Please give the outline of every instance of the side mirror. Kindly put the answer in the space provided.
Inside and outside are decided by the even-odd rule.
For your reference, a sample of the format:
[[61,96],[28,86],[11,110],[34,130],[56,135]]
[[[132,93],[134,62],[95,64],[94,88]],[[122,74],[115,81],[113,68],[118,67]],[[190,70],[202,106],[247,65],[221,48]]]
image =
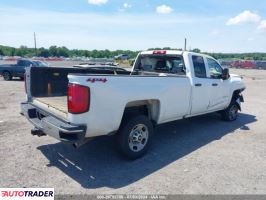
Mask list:
[[222,72],[222,79],[225,80],[226,80],[230,77],[229,70],[228,68],[224,68]]

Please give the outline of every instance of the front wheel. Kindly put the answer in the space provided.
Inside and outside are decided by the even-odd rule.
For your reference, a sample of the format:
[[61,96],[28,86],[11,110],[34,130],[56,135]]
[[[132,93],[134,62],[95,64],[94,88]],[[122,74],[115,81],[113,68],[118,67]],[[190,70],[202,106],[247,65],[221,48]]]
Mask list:
[[153,126],[150,120],[146,116],[142,115],[137,115],[139,116],[127,117],[125,118],[122,123],[117,135],[118,139],[118,143],[121,151],[125,156],[131,159],[136,159],[144,155],[146,152],[148,148],[152,134],[153,134]]
[[222,116],[222,118],[226,121],[232,121],[236,120],[238,116],[238,112],[239,108],[236,102],[232,102],[226,109],[221,112]]

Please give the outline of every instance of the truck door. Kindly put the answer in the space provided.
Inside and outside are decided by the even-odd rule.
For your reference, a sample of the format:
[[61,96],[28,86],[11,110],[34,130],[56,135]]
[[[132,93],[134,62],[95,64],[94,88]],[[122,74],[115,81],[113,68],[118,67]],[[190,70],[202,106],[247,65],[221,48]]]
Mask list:
[[206,68],[204,61],[204,57],[196,55],[192,55],[191,57],[193,65],[194,77],[192,80],[192,84],[191,109],[191,115],[199,114],[202,113],[207,112],[210,99],[210,89],[209,78],[207,77]]
[[210,103],[208,107],[208,110],[212,110],[223,109],[225,108],[229,100],[229,80],[223,80],[222,77],[222,70],[223,70],[219,63],[213,59],[208,57],[207,56],[206,61],[208,68],[208,75],[210,82]]

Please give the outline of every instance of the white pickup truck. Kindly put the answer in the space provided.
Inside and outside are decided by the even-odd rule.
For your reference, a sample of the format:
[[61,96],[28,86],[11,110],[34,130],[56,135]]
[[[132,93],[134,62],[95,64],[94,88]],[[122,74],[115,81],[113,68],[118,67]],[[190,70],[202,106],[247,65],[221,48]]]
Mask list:
[[32,131],[32,135],[49,135],[61,141],[79,146],[91,138],[103,135],[111,135],[115,134],[122,153],[128,157],[134,159],[140,157],[146,152],[156,125],[176,120],[218,111],[224,120],[231,121],[236,120],[240,104],[243,100],[241,92],[246,88],[240,76],[229,74],[228,69],[223,69],[217,61],[210,56],[184,51],[168,51],[146,51],[139,53],[131,71],[91,69],[59,68],[40,68],[32,67],[27,70],[25,80],[25,89],[27,93],[27,101],[21,104],[22,113],[35,127]]

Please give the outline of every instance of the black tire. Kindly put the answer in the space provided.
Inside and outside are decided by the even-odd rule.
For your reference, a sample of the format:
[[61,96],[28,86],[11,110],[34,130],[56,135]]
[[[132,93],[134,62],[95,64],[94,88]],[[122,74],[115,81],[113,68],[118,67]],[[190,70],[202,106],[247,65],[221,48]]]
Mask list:
[[4,74],[2,74],[5,81],[8,81],[12,80],[12,76],[10,72],[6,71],[4,72],[2,73]]
[[230,104],[225,110],[221,111],[222,119],[226,121],[234,121],[236,120],[238,116],[238,112],[239,108],[237,103],[236,103],[234,99]]
[[153,125],[151,121],[144,115],[139,115],[135,116],[131,116],[125,117],[117,134],[117,138],[119,147],[120,150],[123,155],[130,159],[136,159],[142,157],[147,151],[150,143],[151,137],[153,134]]

